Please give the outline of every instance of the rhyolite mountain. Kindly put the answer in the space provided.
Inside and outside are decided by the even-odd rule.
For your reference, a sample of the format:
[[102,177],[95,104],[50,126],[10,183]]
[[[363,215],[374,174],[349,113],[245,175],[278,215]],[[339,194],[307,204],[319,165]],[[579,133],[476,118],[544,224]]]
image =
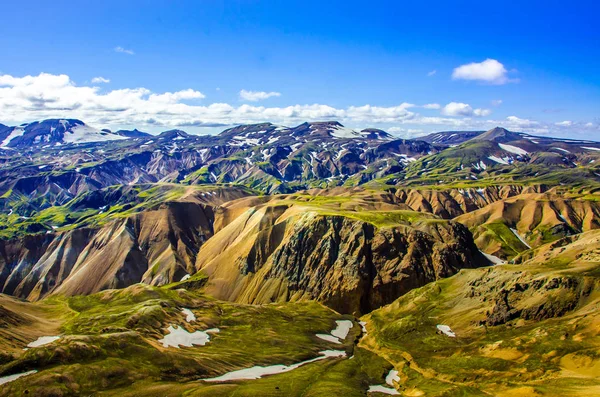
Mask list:
[[[439,132],[417,139],[399,139],[377,128],[353,130],[337,122],[310,122],[288,127],[267,123],[235,126],[213,136],[197,136],[175,128],[155,135],[135,130],[100,130],[74,119],[53,119],[0,129],[0,396],[282,395],[303,396],[402,394],[407,395],[556,395],[594,395],[600,387],[598,372],[600,351],[598,301],[600,251],[600,143],[538,136],[497,127],[488,131]],[[274,374],[257,380],[256,370]]]
[[[93,129],[76,120],[48,120],[15,128],[4,141],[5,150],[0,150],[0,164],[8,165],[0,169],[0,207],[6,208],[10,201],[22,215],[53,204],[64,204],[81,192],[119,184],[170,182],[192,185],[206,183],[235,183],[268,193],[286,193],[314,187],[354,186],[366,184],[404,185],[435,184],[484,179],[494,183],[534,178],[541,183],[553,183],[557,173],[584,185],[588,179],[597,183],[600,174],[596,160],[600,157],[600,144],[592,142],[538,137],[523,133],[514,133],[498,128],[476,136],[458,145],[431,143],[418,139],[395,139],[384,131],[369,129],[355,132],[336,122],[307,123],[291,128],[266,123],[234,127],[214,136],[191,135],[179,130],[166,131],[156,136],[133,138]],[[439,133],[450,136],[455,133]]]

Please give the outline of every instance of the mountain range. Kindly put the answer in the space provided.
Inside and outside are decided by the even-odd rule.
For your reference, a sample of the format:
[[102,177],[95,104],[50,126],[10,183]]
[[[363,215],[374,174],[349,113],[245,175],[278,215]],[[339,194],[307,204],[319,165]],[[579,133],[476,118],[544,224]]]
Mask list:
[[413,139],[399,139],[381,129],[352,130],[337,122],[307,122],[291,128],[267,123],[235,126],[215,135],[198,136],[174,129],[155,135],[136,130],[96,129],[76,119],[52,119],[0,129],[0,395],[173,395],[287,395],[302,396],[403,394],[409,396],[552,395],[559,387],[565,395],[593,395],[600,390],[600,314],[600,142],[539,136],[497,127],[488,131],[444,131]]

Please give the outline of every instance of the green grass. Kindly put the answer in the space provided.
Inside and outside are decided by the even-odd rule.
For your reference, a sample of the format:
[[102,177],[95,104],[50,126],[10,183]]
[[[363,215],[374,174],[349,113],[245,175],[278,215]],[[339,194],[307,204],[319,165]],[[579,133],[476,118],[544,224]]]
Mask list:
[[[20,357],[0,366],[0,374],[39,369],[39,373],[11,383],[0,391],[0,396],[18,394],[28,390],[34,394],[51,386],[64,393],[93,393],[102,390],[105,395],[147,395],[145,390],[177,381],[173,396],[186,390],[189,395],[216,395],[233,387],[242,395],[266,395],[277,390],[298,396],[308,389],[313,390],[313,395],[326,395],[336,389],[348,391],[349,395],[360,395],[371,383],[381,383],[390,366],[387,362],[369,352],[354,347],[354,342],[361,331],[357,323],[341,346],[316,338],[315,333],[329,333],[335,326],[335,319],[346,318],[315,302],[290,303],[253,306],[217,301],[196,291],[180,289],[186,283],[201,280],[206,276],[196,274],[188,280],[158,288],[138,284],[122,290],[111,290],[88,296],[65,297],[55,296],[38,303],[49,311],[66,313],[60,340],[52,344],[28,350]],[[353,360],[329,359],[283,374],[256,381],[240,382],[233,385],[205,384],[193,381],[200,378],[217,376],[229,371],[258,365],[291,364],[317,357],[320,350],[341,349],[354,356]],[[177,349],[173,348],[163,349],[157,342],[169,324],[184,326],[189,331],[218,327],[221,332],[213,335],[208,345]],[[197,317],[197,322],[187,324],[181,311],[183,307],[191,309]],[[54,374],[58,374],[69,382],[59,382]]]
[[[551,317],[545,320],[513,321],[503,325],[483,327],[477,323],[476,318],[481,318],[492,308],[495,292],[503,288],[508,290],[517,266],[497,266],[489,269],[462,270],[459,274],[412,291],[386,307],[375,311],[363,318],[370,324],[367,339],[375,343],[376,351],[388,356],[392,362],[404,363],[403,373],[407,377],[406,388],[415,387],[430,395],[478,395],[494,391],[497,384],[517,386],[533,384],[537,388],[537,379],[557,376],[560,372],[559,358],[575,351],[588,357],[597,357],[600,351],[597,339],[573,340],[573,334],[583,331],[582,322],[573,318]],[[541,288],[537,293],[546,295],[546,305],[560,305],[575,297],[563,292]],[[519,355],[514,358],[483,353],[492,345],[498,345],[502,349],[514,349]],[[436,324],[449,324],[457,333],[457,338],[451,338],[436,332]],[[531,279],[540,277],[535,268],[519,270],[519,274],[533,273]],[[540,268],[545,270],[544,277],[548,279],[555,277],[553,270],[544,265]],[[530,305],[524,296],[522,303],[515,303],[513,296],[512,305]],[[467,295],[472,287],[483,294]],[[482,279],[481,284],[473,284],[470,280]],[[588,381],[578,382],[573,378],[573,383],[579,386]],[[410,364],[403,352],[410,354]],[[520,277],[519,282],[531,282]],[[597,380],[591,384],[600,385]],[[469,276],[474,273],[481,277]],[[424,377],[422,370],[429,374]]]
[[[29,219],[23,219],[15,214],[9,216],[5,214],[0,214],[0,238],[9,239],[29,234],[42,233],[54,230],[53,225],[59,231],[71,230],[80,227],[101,227],[114,220],[126,218],[143,211],[154,209],[165,203],[177,201],[190,189],[194,189],[200,192],[217,190],[222,185],[195,185],[191,186],[178,184],[158,183],[129,186],[111,186],[101,190],[88,192],[78,196],[65,204],[60,206],[53,206],[30,214]],[[86,202],[92,195],[100,194],[109,197],[116,197],[105,210],[101,210],[97,207],[88,207]]]

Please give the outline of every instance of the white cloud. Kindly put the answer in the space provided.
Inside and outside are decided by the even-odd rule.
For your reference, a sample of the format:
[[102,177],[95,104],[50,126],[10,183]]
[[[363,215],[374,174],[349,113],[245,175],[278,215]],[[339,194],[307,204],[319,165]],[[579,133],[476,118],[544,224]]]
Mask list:
[[504,102],[500,99],[496,99],[498,100],[492,100],[491,102],[492,106],[496,106],[496,107],[501,105]]
[[415,138],[413,137],[424,135],[425,131],[422,129],[409,128],[405,128],[394,126],[386,129],[387,132],[406,139],[411,138]]
[[92,78],[91,82],[94,83],[109,83],[110,81],[111,80],[100,76],[98,77],[96,77]]
[[161,129],[189,127],[219,127],[227,125],[270,121],[277,124],[290,125],[307,121],[337,120],[351,127],[355,125],[376,126],[391,132],[396,131],[385,127],[400,128],[405,134],[417,134],[417,130],[431,131],[450,128],[480,130],[500,125],[513,130],[540,134],[547,133],[569,135],[576,133],[586,134],[592,138],[598,136],[600,122],[575,122],[569,127],[511,116],[505,119],[491,120],[481,117],[489,115],[489,109],[473,109],[469,104],[453,102],[441,108],[442,116],[423,116],[416,111],[424,107],[408,103],[385,107],[371,105],[353,106],[338,108],[323,104],[298,104],[282,107],[269,107],[246,104],[235,106],[225,103],[199,104],[193,101],[206,97],[200,91],[189,89],[173,92],[157,93],[143,87],[106,90],[92,86],[79,86],[66,75],[57,75],[42,73],[36,76],[17,77],[9,75],[0,75],[0,122],[13,125],[50,118],[77,118],[100,128],[129,127],[145,128],[154,131]]
[[451,102],[442,108],[441,113],[447,116],[476,116],[480,117],[489,115],[492,112],[488,109],[480,109],[482,108],[473,109],[469,104],[456,102]]
[[473,114],[478,117],[483,117],[487,116],[491,114],[491,110],[487,109],[486,109],[476,108],[478,109],[474,109]]
[[248,91],[244,89],[242,89],[239,94],[241,99],[248,101],[258,101],[267,99],[271,97],[278,97],[282,95],[278,92],[274,92],[254,91]]
[[440,109],[441,107],[441,105],[437,103],[432,103],[424,105],[423,104],[423,108],[428,109]]
[[516,116],[508,116],[506,119],[506,123],[509,127],[516,128],[531,128],[538,127],[540,123],[539,122],[527,119],[523,119]]
[[133,55],[136,53],[132,50],[123,48],[124,47],[118,46],[114,48],[114,51],[119,53],[123,53],[129,55]]
[[433,70],[427,73],[428,78],[429,77],[434,76],[437,72],[437,70]]
[[484,61],[479,63],[471,63],[459,66],[453,70],[452,78],[456,80],[462,79],[463,80],[472,80],[484,82],[490,84],[501,85],[510,82],[515,82],[518,80],[509,79],[507,71],[503,64],[494,59],[489,59],[489,58]]
[[555,125],[561,127],[571,127],[573,124],[573,122],[569,120],[567,120],[560,122],[556,122]]
[[191,99],[202,99],[206,96],[201,92],[190,89],[179,91],[174,93],[168,92],[161,94],[153,94],[149,95],[149,101],[160,102],[170,104],[176,104],[182,100]]

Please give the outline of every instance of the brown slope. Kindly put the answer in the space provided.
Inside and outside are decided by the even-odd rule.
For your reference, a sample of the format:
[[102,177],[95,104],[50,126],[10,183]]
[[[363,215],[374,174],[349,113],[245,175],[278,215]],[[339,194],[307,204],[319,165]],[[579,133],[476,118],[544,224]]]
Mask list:
[[50,312],[43,308],[7,295],[0,294],[0,360],[3,355],[22,354],[24,346],[42,336],[59,335],[63,315],[68,315],[68,310],[62,313]]
[[163,203],[158,209],[143,212],[124,219],[114,221],[99,229],[82,228],[62,233],[35,237],[47,242],[36,249],[34,243],[25,246],[20,251],[12,246],[18,246],[18,242],[11,244],[3,242],[7,254],[3,255],[2,272],[8,275],[1,291],[32,300],[40,299],[50,293],[57,293],[69,295],[93,293],[108,288],[121,288],[139,282],[155,285],[163,285],[179,279],[193,270],[198,249],[213,233],[214,214],[211,206],[182,202]]
[[[532,194],[520,195],[496,202],[473,212],[459,216],[455,220],[467,226],[473,233],[476,243],[484,252],[504,258],[512,257],[528,249],[527,245],[534,247],[556,240],[562,237],[595,229],[600,228],[600,202],[584,197],[570,198],[552,193],[540,194]],[[516,229],[520,237],[524,239],[524,244],[510,229]]]
[[398,189],[395,194],[398,202],[403,203],[415,211],[432,213],[446,219],[451,219],[455,217],[478,209],[497,201],[509,198],[524,193],[540,193],[546,191],[546,187],[541,185],[528,187],[516,185],[506,185],[504,186],[489,186],[481,188],[451,189],[436,190],[430,189]]
[[[488,262],[480,255],[467,230],[459,224],[421,216],[415,213],[404,214],[407,218],[414,217],[414,222],[397,223],[393,226],[378,227],[373,223],[354,218],[351,211],[333,212],[301,203],[279,202],[251,208],[223,228],[201,248],[195,267],[209,276],[207,292],[218,298],[247,303],[255,303],[307,299],[316,299],[341,312],[352,313],[366,312],[387,303],[411,289],[436,279],[456,273],[460,268],[484,265]],[[383,216],[384,212],[363,212],[359,216]]]

